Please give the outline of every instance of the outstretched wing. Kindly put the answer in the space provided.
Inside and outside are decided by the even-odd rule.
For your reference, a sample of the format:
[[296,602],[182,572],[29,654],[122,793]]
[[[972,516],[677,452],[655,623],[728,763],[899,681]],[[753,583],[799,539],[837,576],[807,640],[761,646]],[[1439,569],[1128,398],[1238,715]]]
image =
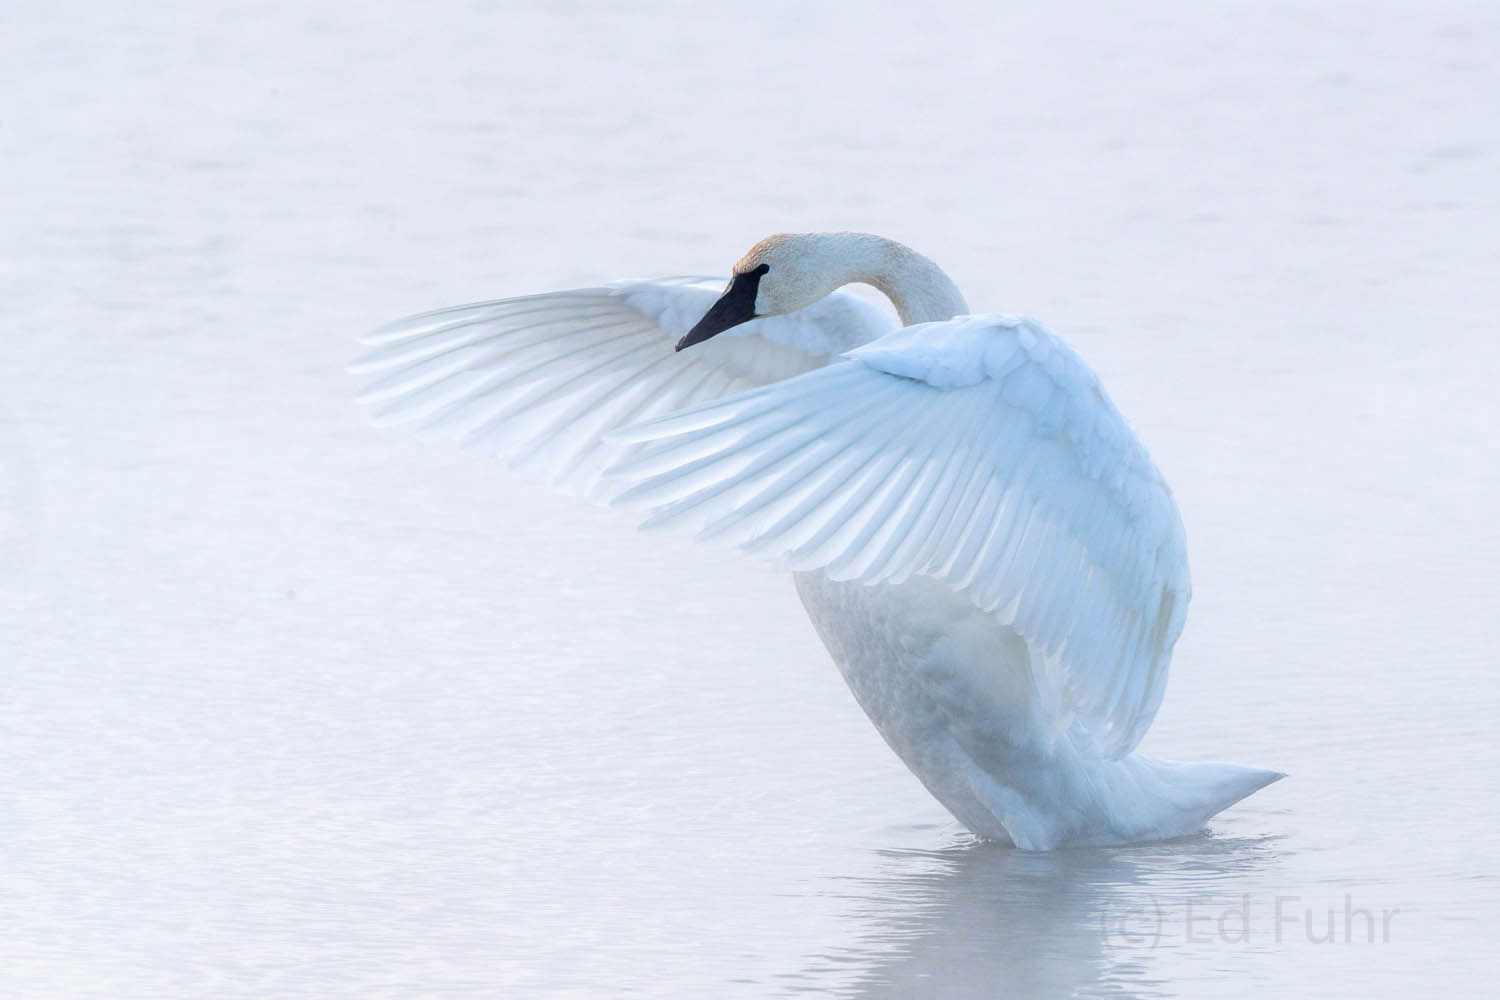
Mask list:
[[599,472],[630,451],[603,438],[607,432],[635,421],[812,370],[843,351],[887,333],[895,324],[880,308],[846,294],[835,294],[797,313],[753,320],[686,352],[674,352],[674,344],[703,315],[723,290],[725,279],[679,278],[631,282],[453,307],[398,320],[362,338],[371,349],[351,366],[353,372],[377,376],[358,397],[377,406],[377,423],[411,422],[454,436],[464,444],[541,471],[561,490],[603,498]]
[[613,471],[627,485],[615,502],[651,513],[647,524],[686,523],[701,537],[774,557],[793,570],[822,570],[835,579],[894,584],[919,574],[943,580],[1025,637],[1042,654],[1052,691],[1107,753],[1122,755],[1138,744],[1161,702],[1172,648],[1183,627],[1190,591],[1182,526],[1170,489],[1093,374],[1065,343],[1031,320],[985,316],[907,327],[850,353],[849,360],[765,387],[698,404],[627,429],[617,436],[641,448]]

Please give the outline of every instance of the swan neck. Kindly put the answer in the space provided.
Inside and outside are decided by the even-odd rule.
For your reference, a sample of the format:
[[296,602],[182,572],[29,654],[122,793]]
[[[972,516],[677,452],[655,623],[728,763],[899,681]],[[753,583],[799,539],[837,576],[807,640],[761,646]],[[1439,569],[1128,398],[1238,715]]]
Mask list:
[[946,320],[969,312],[968,306],[954,283],[936,263],[902,244],[884,238],[858,235],[856,241],[850,243],[848,256],[853,274],[849,280],[869,284],[885,295],[895,307],[903,325]]

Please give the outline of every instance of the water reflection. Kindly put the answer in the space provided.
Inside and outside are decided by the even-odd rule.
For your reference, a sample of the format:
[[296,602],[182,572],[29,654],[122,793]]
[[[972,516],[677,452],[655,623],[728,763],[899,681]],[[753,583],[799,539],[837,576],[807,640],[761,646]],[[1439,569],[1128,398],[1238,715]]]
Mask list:
[[817,956],[798,983],[843,979],[848,995],[862,997],[942,997],[1055,996],[1082,992],[1129,996],[1161,996],[1162,979],[1154,973],[1158,958],[1184,943],[1183,900],[1198,900],[1209,913],[1215,900],[1229,901],[1264,888],[1279,859],[1270,839],[1199,836],[1170,842],[1126,848],[1066,850],[1041,855],[968,839],[936,851],[882,851],[882,875],[858,881],[850,891],[855,944]]

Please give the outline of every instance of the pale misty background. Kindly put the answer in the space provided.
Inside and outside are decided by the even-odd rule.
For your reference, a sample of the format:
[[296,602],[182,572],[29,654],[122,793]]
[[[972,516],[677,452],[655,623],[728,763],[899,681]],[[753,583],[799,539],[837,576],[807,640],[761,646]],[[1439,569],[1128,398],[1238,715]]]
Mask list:
[[[1497,969],[1496,509],[1500,284],[1500,12],[1493,3],[692,4],[85,3],[12,0],[0,9],[6,103],[0,135],[0,995],[116,997],[298,995],[977,996],[1485,995]],[[366,424],[343,368],[366,328],[423,308],[634,276],[721,272],[767,232],[838,228],[874,231],[908,242],[946,266],[975,308],[1040,316],[1093,363],[1175,487],[1188,529],[1196,598],[1147,753],[1276,767],[1292,776],[1222,815],[1204,836],[1153,846],[1029,855],[972,842],[887,750],[847,693],[785,579],[515,481],[500,465]],[[1309,942],[1306,908],[1336,910],[1334,943]],[[1394,916],[1373,943],[1345,906]]]

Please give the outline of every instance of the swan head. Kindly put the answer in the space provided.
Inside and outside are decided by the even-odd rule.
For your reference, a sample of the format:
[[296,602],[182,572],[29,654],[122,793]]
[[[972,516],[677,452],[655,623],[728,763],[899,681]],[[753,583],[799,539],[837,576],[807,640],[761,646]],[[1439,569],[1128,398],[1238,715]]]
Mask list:
[[833,232],[829,233],[781,233],[762,239],[735,265],[731,281],[719,299],[675,347],[680,351],[758,317],[791,313],[815,303],[847,283],[869,283],[891,300],[903,325],[949,319],[970,312],[959,290],[935,263],[896,241],[865,233]]
[[813,304],[850,280],[842,267],[837,267],[838,257],[828,245],[830,234],[776,234],[760,241],[736,263],[731,280],[722,295],[699,321],[675,346],[680,351],[758,317],[789,313]]

